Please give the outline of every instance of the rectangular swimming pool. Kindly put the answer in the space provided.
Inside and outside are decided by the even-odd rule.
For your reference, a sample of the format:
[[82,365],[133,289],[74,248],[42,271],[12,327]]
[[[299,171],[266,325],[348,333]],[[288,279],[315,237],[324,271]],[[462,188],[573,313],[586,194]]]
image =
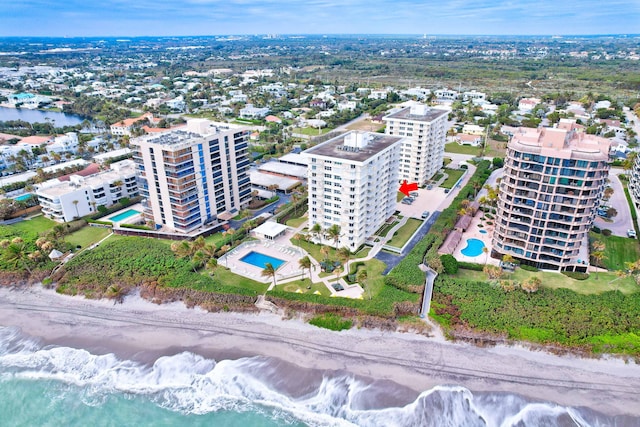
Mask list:
[[24,201],[32,197],[32,194],[30,193],[25,193],[27,194],[23,194],[14,198],[14,200],[19,201]]
[[120,222],[134,215],[141,214],[141,212],[133,209],[129,209],[129,210],[123,212],[119,214],[112,217],[108,218],[109,221],[116,222]]
[[264,269],[267,263],[271,263],[273,267],[277,270],[285,261],[280,259],[263,254],[255,251],[252,251],[246,255],[239,260],[241,261],[259,268]]

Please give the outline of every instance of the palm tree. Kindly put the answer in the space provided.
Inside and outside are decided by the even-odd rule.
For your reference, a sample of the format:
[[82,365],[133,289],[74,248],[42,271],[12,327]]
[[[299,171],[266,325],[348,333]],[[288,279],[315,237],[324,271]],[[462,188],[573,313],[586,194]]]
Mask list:
[[485,267],[486,265],[488,260],[488,256],[489,250],[486,246],[483,246],[482,251],[485,255]]
[[348,265],[350,258],[352,254],[348,247],[341,247],[341,248],[337,250],[337,255],[339,260],[345,263],[345,271],[349,273]]
[[[604,242],[597,240],[592,243],[592,251],[591,256],[594,260],[597,266],[600,267],[602,260],[606,258],[605,254],[606,246]],[[598,277],[598,272],[596,269],[596,277]]]
[[311,266],[311,261],[309,257],[307,255],[299,260],[299,265],[302,270],[302,278],[304,281],[304,274],[305,270],[310,270]]
[[341,234],[341,230],[339,225],[335,224],[333,224],[327,231],[327,235],[330,239],[334,241],[334,244],[336,248],[338,248],[338,244]]
[[340,276],[343,272],[343,269],[341,267],[337,267],[334,269],[334,273],[336,276],[336,281],[338,281]]
[[366,284],[368,277],[367,271],[363,269],[360,269],[357,274],[356,279],[357,283],[364,289],[366,290],[369,298],[371,301],[372,296],[371,295],[371,291],[368,285]]
[[329,247],[325,246],[322,246],[320,250],[320,251],[323,256],[323,261],[326,262],[328,257],[329,251],[330,250]]
[[187,240],[183,240],[178,242],[173,242],[171,245],[171,249],[179,258],[183,258],[191,255],[192,251],[192,249],[190,244]]
[[315,223],[311,228],[310,231],[315,238],[319,237],[322,233],[322,228],[320,224],[319,223]]
[[213,276],[218,266],[218,264],[217,259],[213,258],[211,258],[207,261],[206,265],[206,269],[209,270],[210,274]]
[[273,287],[277,286],[276,285],[276,271],[271,263],[266,263],[264,268],[261,272],[261,276],[265,277],[269,277],[272,278],[273,282]]
[[19,238],[14,238],[8,246],[3,250],[3,255],[6,261],[13,263],[16,268],[20,266],[24,267],[28,272],[29,274],[33,273],[29,267],[28,262],[30,259],[25,246],[24,242]]

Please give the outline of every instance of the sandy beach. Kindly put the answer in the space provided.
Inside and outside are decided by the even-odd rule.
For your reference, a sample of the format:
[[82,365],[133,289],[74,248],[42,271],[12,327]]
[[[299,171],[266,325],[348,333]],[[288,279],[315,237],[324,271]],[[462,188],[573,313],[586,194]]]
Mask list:
[[406,395],[402,400],[415,398],[418,393],[438,385],[452,384],[465,386],[473,391],[501,391],[523,395],[533,400],[554,402],[564,406],[587,407],[610,416],[621,415],[640,416],[640,365],[612,358],[600,359],[585,359],[569,356],[559,356],[518,347],[480,348],[412,334],[366,330],[351,330],[338,333],[313,327],[297,320],[283,320],[272,314],[208,313],[198,309],[188,309],[181,303],[154,305],[134,296],[127,297],[123,304],[64,296],[36,286],[28,288],[0,288],[0,325],[20,327],[24,333],[42,339],[44,343],[87,349],[96,354],[114,353],[118,356],[148,362],[162,355],[171,355],[187,350],[218,360],[260,355],[276,358],[306,368],[344,371],[376,380],[391,381],[416,392],[413,396]]

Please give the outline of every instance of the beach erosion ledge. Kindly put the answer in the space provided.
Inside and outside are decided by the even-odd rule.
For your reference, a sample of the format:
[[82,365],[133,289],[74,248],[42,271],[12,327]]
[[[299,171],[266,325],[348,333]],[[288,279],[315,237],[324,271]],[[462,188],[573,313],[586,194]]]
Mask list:
[[[122,358],[151,363],[159,357],[188,351],[217,360],[256,356],[265,356],[309,370],[347,372],[359,377],[392,382],[398,385],[394,404],[409,403],[421,392],[439,385],[461,385],[475,392],[501,392],[518,394],[535,401],[549,401],[565,406],[586,407],[610,416],[623,415],[640,417],[640,365],[613,358],[587,359],[570,356],[559,356],[514,346],[500,346],[485,348],[407,333],[355,329],[339,332],[320,329],[297,320],[284,320],[273,314],[209,313],[198,308],[190,309],[179,303],[158,305],[150,303],[137,296],[127,296],[123,304],[61,295],[38,286],[13,288],[0,287],[0,325],[20,328],[23,333],[39,339],[45,344],[85,349],[95,354],[113,353]],[[303,382],[290,380],[290,392],[304,390]]]

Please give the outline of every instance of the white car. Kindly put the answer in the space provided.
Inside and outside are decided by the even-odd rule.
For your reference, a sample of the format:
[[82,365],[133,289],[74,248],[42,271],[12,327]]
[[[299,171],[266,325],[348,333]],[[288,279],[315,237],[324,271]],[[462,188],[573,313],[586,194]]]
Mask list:
[[634,229],[628,229],[627,232],[627,236],[631,238],[636,238],[636,233]]

